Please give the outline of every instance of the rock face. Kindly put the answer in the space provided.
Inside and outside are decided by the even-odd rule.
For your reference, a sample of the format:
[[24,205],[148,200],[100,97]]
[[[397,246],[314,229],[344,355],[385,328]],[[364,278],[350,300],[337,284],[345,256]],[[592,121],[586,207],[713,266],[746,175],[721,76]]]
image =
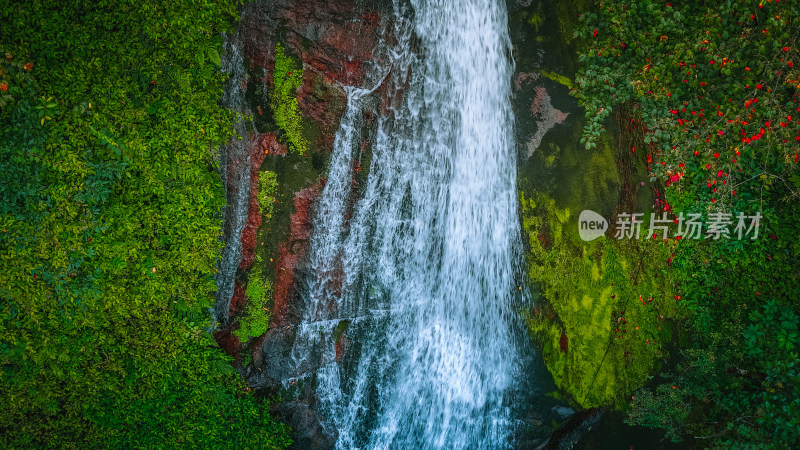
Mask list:
[[[302,281],[302,269],[311,233],[315,203],[324,188],[325,175],[322,171],[333,147],[334,136],[346,104],[343,86],[361,86],[379,36],[382,13],[353,0],[255,0],[242,6],[240,21],[235,31],[228,37],[235,67],[226,68],[232,77],[225,95],[229,99],[235,92],[246,99],[246,106],[239,105],[239,112],[253,116],[253,121],[237,128],[245,147],[233,157],[226,155],[228,199],[241,198],[240,217],[246,212],[246,221],[238,223],[242,233],[226,245],[239,246],[231,253],[236,259],[226,266],[230,298],[218,299],[217,316],[224,319],[215,337],[220,346],[235,358],[235,363],[250,387],[265,395],[273,395],[284,389],[283,380],[297,374],[290,357],[295,327],[301,318],[302,306],[298,286]],[[302,68],[302,84],[290,94],[296,102],[302,136],[308,144],[304,152],[294,151],[287,144],[285,125],[279,125],[273,97],[275,86],[276,45],[280,45],[286,54]],[[296,448],[311,449],[331,448],[337,435],[313,410],[314,398],[294,392],[294,397],[274,408],[293,429]],[[268,332],[242,342],[234,333],[247,306],[247,283],[256,268],[272,283],[272,293]],[[267,170],[273,172],[277,185],[272,214],[266,217],[259,204],[259,179]],[[350,345],[345,336],[337,344],[337,357],[341,358]],[[235,227],[229,212],[224,227],[227,237]]]
[[322,450],[332,448],[335,444],[338,435],[327,433],[321,424],[311,406],[307,403],[299,401],[280,403],[275,410],[280,416],[284,417],[287,423],[295,432],[293,436],[294,442],[293,447],[298,449],[311,450]]
[[289,237],[279,245],[278,250],[277,265],[278,269],[275,274],[273,315],[271,321],[274,327],[281,327],[296,323],[300,318],[300,312],[297,304],[293,302],[296,293],[295,286],[295,269],[306,253],[312,229],[312,209],[313,205],[321,193],[324,186],[322,179],[314,185],[295,194],[294,201],[295,212],[291,215]]

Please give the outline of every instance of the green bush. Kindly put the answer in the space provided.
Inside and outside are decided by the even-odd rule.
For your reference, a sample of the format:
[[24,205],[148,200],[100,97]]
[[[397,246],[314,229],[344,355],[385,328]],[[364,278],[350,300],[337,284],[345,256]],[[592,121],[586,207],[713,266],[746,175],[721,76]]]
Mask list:
[[221,34],[235,19],[235,5],[224,1],[162,2],[105,1],[65,2],[32,1],[0,7],[0,47],[11,54],[2,59],[0,119],[0,185],[4,186],[0,219],[0,297],[0,447],[234,447],[283,448],[288,444],[287,430],[268,415],[268,406],[251,395],[207,332],[212,296],[224,194],[214,158],[217,147],[231,137],[231,113],[219,107],[224,74],[219,73]]
[[612,108],[630,108],[630,124],[645,133],[643,138],[653,182],[662,183],[673,212],[698,213],[704,218],[715,212],[762,214],[758,239],[684,240],[675,248],[670,277],[681,300],[677,312],[684,318],[685,334],[675,366],[658,386],[637,393],[630,412],[630,423],[665,428],[674,441],[690,434],[711,445],[729,447],[782,445],[795,446],[800,442],[797,357],[799,308],[795,301],[800,292],[793,281],[800,275],[797,201],[800,184],[798,169],[800,131],[798,27],[800,23],[800,8],[797,3],[748,0],[733,2],[623,2],[611,0],[582,15],[576,35],[584,41],[574,95],[586,109],[587,123],[582,143],[593,149]]
[[259,210],[260,214],[264,215],[267,221],[271,218],[274,208],[276,190],[278,186],[276,173],[272,171],[263,171],[259,173],[258,188],[259,189],[258,194]]
[[270,105],[272,109],[276,123],[287,139],[291,150],[302,155],[308,151],[308,143],[303,135],[302,119],[295,91],[302,85],[303,71],[301,65],[288,55],[281,43],[277,43],[274,51],[275,59],[275,64],[273,72],[273,79],[274,89],[272,93]]
[[250,275],[245,294],[247,300],[245,310],[239,320],[240,328],[233,333],[243,342],[246,342],[249,338],[261,336],[268,330],[270,315],[268,307],[271,301],[272,287],[269,280],[262,277],[258,271],[253,271]]

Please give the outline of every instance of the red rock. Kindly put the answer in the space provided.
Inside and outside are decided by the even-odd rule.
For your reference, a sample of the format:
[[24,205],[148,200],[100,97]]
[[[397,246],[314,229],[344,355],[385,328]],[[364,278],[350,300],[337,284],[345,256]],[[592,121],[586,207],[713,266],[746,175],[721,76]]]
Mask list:
[[[358,15],[355,11],[356,7],[353,0],[306,1],[296,0],[289,5],[283,14],[283,18],[292,34],[288,34],[288,43],[301,58],[306,66],[325,75],[342,84],[360,86],[364,80],[365,70],[360,62],[372,60],[372,51],[377,41],[377,31],[380,21],[379,15],[374,13]],[[313,42],[303,41],[307,36],[318,36]]]
[[303,115],[312,119],[320,125],[320,132],[316,146],[331,152],[336,131],[347,100],[344,91],[329,78],[313,71],[305,71],[303,77],[303,83],[297,92],[298,106]]
[[295,268],[306,252],[311,234],[312,226],[311,207],[321,193],[325,182],[321,180],[314,185],[295,194],[294,203],[295,212],[290,216],[290,228],[289,237],[278,246],[274,290],[274,301],[271,322],[272,326],[281,327],[289,324],[288,312],[289,304],[295,289],[294,284]]
[[371,53],[376,44],[380,15],[373,13],[358,13],[355,0],[289,0],[284,5],[268,2],[254,2],[243,11],[239,32],[244,48],[243,53],[252,66],[259,66],[271,72],[274,61],[273,50],[277,42],[274,23],[279,22],[286,34],[285,45],[302,60],[304,69],[318,72],[344,85],[361,85],[365,72],[361,62],[371,60]]
[[268,155],[273,156],[283,156],[287,154],[287,146],[278,142],[276,135],[273,133],[264,133],[258,135],[257,151],[266,156]]
[[242,345],[238,337],[232,334],[233,329],[224,329],[226,330],[221,330],[214,333],[214,337],[219,346],[228,354],[234,357],[236,362],[239,362],[241,357]]
[[234,292],[232,296],[229,308],[229,312],[232,317],[237,313],[243,311],[246,304],[245,290],[237,280],[234,285]]
[[335,344],[335,354],[336,352],[335,358],[336,362],[340,362],[349,349],[351,342],[346,336],[342,335]]
[[241,237],[242,247],[242,257],[239,268],[246,271],[250,268],[254,260],[258,228],[261,224],[262,218],[259,210],[258,197],[258,185],[259,169],[266,155],[264,150],[268,148],[280,147],[277,143],[274,135],[270,133],[262,135],[257,135],[250,138],[248,145],[248,152],[250,156],[250,197],[248,209],[248,218]]

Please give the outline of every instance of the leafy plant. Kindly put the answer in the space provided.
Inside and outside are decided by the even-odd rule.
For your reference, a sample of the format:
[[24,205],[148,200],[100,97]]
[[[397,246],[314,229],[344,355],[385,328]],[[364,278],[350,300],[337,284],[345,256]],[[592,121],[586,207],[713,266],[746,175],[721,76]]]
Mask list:
[[268,306],[271,299],[272,291],[272,286],[268,279],[263,278],[257,271],[253,271],[250,276],[245,294],[247,301],[244,312],[239,320],[240,328],[233,333],[244,343],[251,338],[260,336],[268,331],[270,315]]
[[211,304],[224,193],[214,158],[216,149],[232,136],[231,113],[218,106],[225,76],[218,70],[221,35],[235,20],[235,4],[224,1],[166,2],[101,1],[56,3],[36,0],[0,7],[0,43],[6,58],[0,60],[0,196],[0,265],[4,270],[0,285],[0,446],[4,448],[93,447],[230,447],[283,448],[289,444],[287,429],[269,415],[269,405],[253,396],[207,332]]
[[284,132],[292,151],[302,155],[308,151],[308,144],[303,134],[302,117],[300,113],[295,91],[302,85],[303,72],[302,68],[291,56],[287,55],[282,43],[277,43],[274,51],[275,59],[275,64],[273,72],[273,79],[274,89],[271,96],[271,107],[273,111],[276,124]]

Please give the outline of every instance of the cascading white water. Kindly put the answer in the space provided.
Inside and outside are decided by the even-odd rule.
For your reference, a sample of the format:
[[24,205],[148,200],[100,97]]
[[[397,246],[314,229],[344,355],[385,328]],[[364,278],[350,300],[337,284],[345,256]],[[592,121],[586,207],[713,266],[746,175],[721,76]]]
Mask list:
[[[502,448],[510,446],[511,418],[506,396],[519,362],[513,324],[515,299],[522,297],[514,281],[519,237],[516,192],[516,155],[512,136],[513,118],[510,105],[512,66],[505,2],[494,0],[411,0],[411,5],[395,2],[394,45],[384,51],[392,66],[384,99],[390,114],[379,117],[368,181],[349,221],[343,217],[353,196],[351,167],[361,138],[358,123],[364,91],[351,89],[341,130],[337,133],[328,181],[317,209],[310,255],[311,276],[304,292],[304,321],[299,327],[293,353],[298,368],[312,355],[319,359],[315,385],[321,411],[338,429],[337,448]],[[344,321],[351,344],[343,361],[336,361],[335,339]]]
[[[217,301],[212,313],[214,323],[228,323],[229,317],[230,302],[233,295],[236,271],[241,259],[241,235],[247,220],[250,192],[250,156],[247,149],[247,140],[235,138],[220,149],[220,169],[221,177],[227,188],[226,192],[225,223],[223,238],[226,244],[223,248],[221,257],[217,264],[216,282],[217,286]],[[230,75],[226,85],[221,103],[236,114],[234,125],[237,137],[247,136],[247,122],[245,118],[250,112],[245,99],[245,93],[240,84],[245,77],[244,60],[241,50],[241,43],[236,40],[237,35],[227,35],[224,42],[225,49],[222,65],[222,71]]]

